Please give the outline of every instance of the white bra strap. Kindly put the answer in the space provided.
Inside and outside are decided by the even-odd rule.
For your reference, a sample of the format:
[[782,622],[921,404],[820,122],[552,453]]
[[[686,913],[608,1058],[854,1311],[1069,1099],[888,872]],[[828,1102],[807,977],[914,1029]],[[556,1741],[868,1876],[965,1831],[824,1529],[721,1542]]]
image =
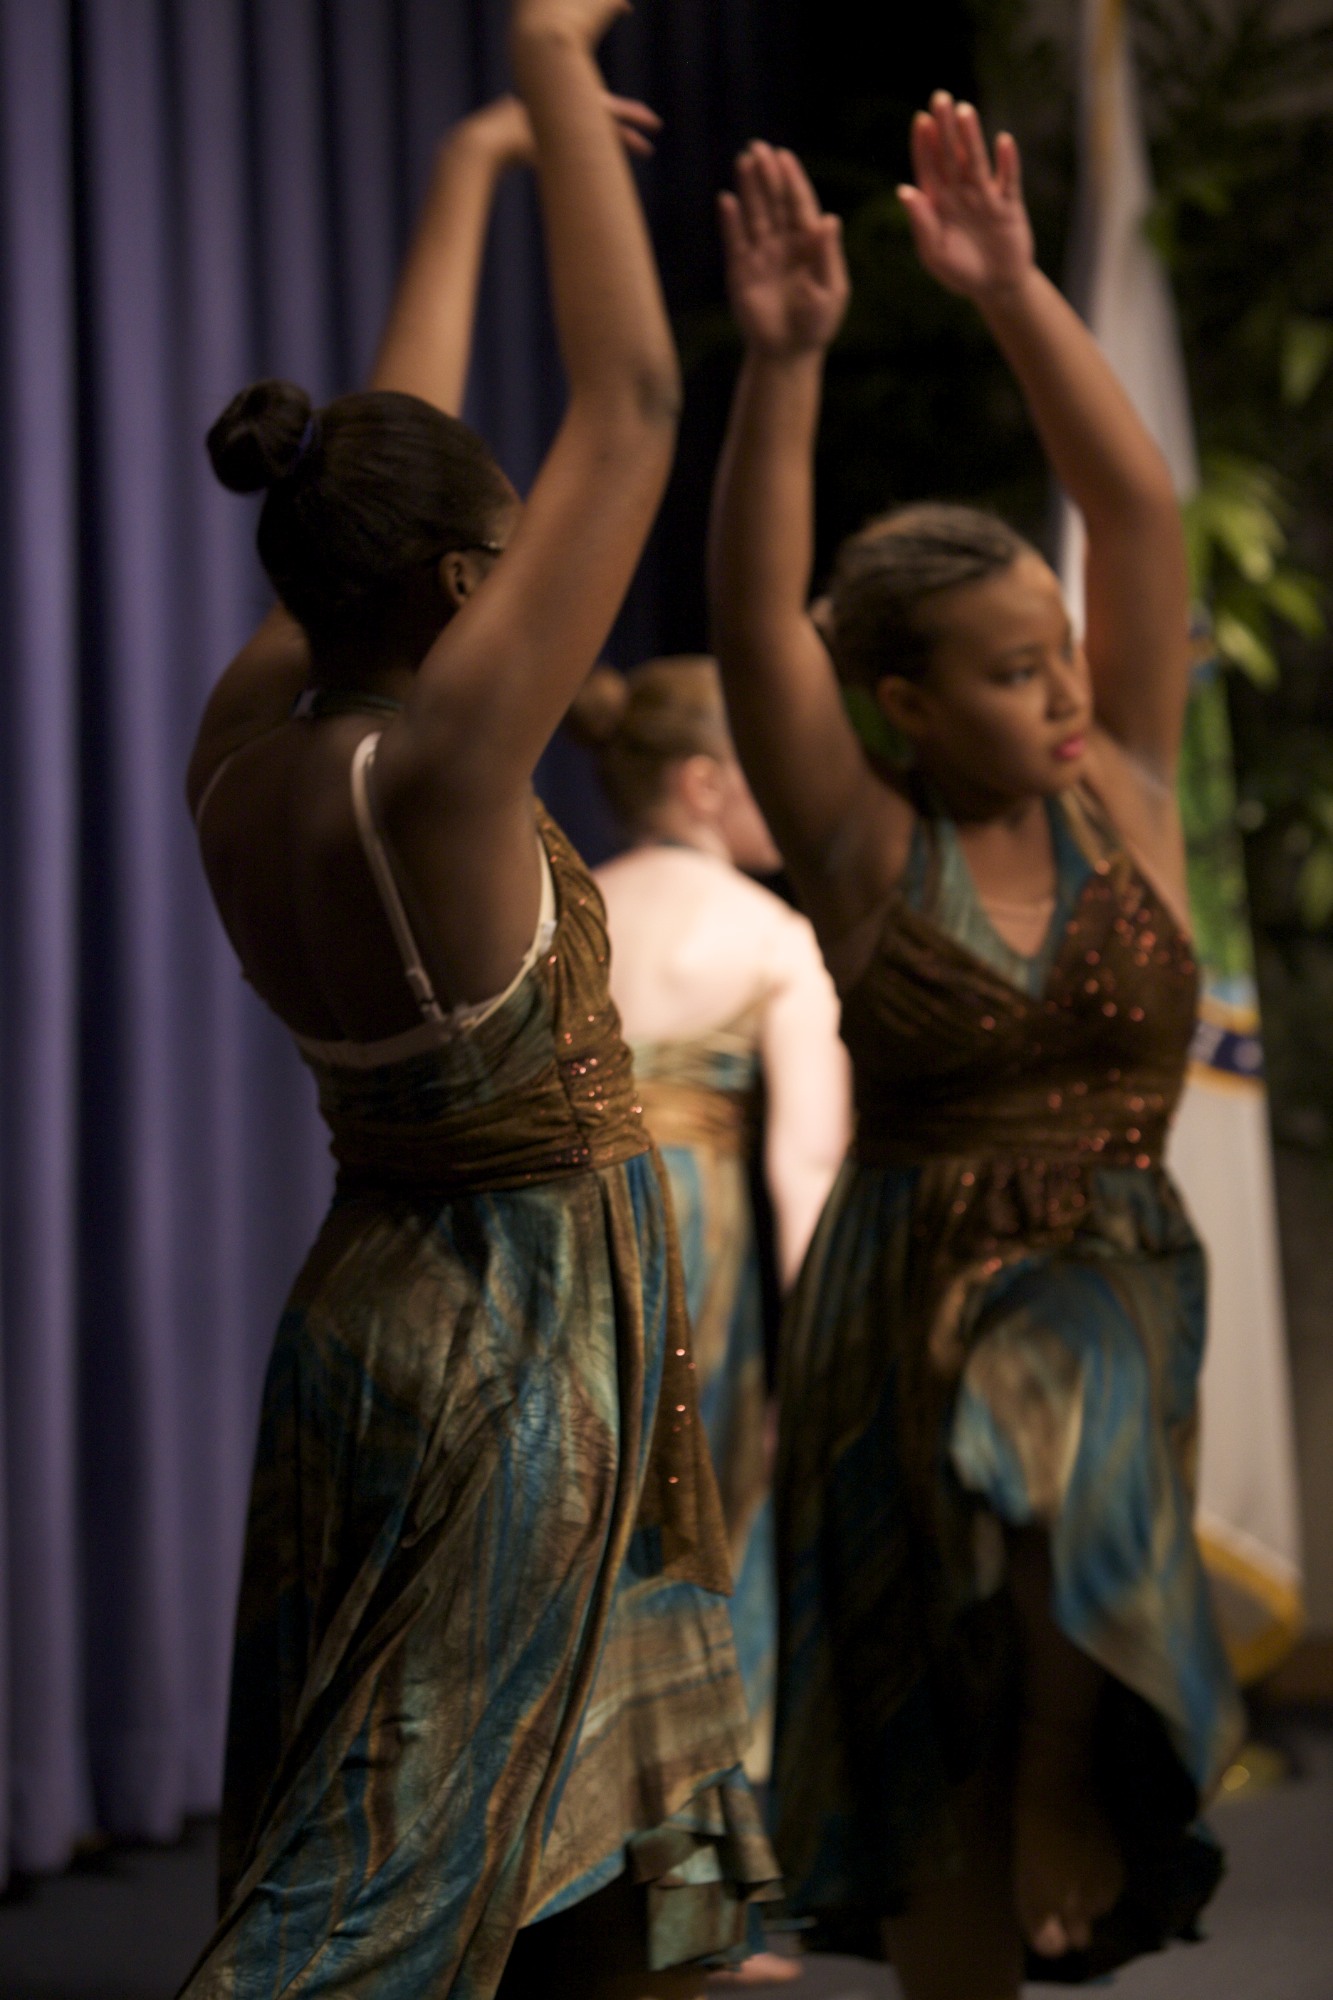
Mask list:
[[380,734],[372,731],[358,743],[351,765],[351,792],[356,821],[363,849],[403,962],[406,979],[424,1019],[443,1026],[448,1024],[424,964],[375,817],[369,791],[369,776]]

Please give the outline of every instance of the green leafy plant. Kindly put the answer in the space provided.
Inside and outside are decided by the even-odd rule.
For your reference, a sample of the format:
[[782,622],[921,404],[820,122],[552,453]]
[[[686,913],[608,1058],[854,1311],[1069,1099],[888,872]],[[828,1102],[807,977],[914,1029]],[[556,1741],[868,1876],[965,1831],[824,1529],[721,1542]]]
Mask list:
[[1297,313],[1287,317],[1282,334],[1280,373],[1283,400],[1291,410],[1304,407],[1322,380],[1333,358],[1333,320]]
[[1275,619],[1314,641],[1326,632],[1321,580],[1287,562],[1292,502],[1275,467],[1216,450],[1205,457],[1199,489],[1183,508],[1193,594],[1208,609],[1218,655],[1261,687],[1273,687],[1280,678],[1273,628]]

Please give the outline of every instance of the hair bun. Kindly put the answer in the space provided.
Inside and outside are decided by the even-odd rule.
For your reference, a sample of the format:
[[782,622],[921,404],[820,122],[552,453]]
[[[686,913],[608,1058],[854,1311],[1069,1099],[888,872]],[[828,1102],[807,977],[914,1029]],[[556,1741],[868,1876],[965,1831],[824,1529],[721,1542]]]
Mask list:
[[293,472],[308,448],[314,406],[305,391],[290,382],[269,379],[256,382],[236,395],[209,430],[206,442],[213,469],[220,482],[232,492],[247,493],[267,489]]
[[612,740],[623,721],[629,700],[630,688],[624,676],[609,666],[602,664],[593,668],[567,711],[566,722],[575,739],[592,748],[606,745]]

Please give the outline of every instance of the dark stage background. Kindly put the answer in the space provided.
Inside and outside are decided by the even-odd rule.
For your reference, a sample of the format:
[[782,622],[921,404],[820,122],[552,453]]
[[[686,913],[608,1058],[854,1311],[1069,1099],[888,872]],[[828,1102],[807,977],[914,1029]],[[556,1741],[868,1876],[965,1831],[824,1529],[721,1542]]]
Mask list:
[[[58,1868],[91,1830],[162,1839],[217,1799],[233,1602],[259,1384],[277,1310],[327,1197],[330,1175],[309,1082],[284,1037],[244,988],[207,900],[181,795],[188,746],[209,685],[265,604],[249,509],[212,484],[200,440],[222,403],[251,376],[285,373],[327,398],[364,372],[435,141],[451,119],[504,83],[501,0],[0,0],[0,1118],[0,1872]],[[701,544],[707,485],[732,363],[722,326],[711,200],[736,147],[759,129],[816,143],[831,70],[843,59],[815,9],[775,0],[643,0],[608,52],[611,79],[657,103],[668,131],[643,181],[690,367],[691,406],[665,517],[611,648],[617,661],[702,643]],[[531,476],[560,402],[532,201],[518,185],[504,193],[487,271],[470,413],[521,485]],[[548,797],[595,853],[609,837],[576,754],[558,746],[542,772]],[[960,49],[961,0],[928,33],[953,56]],[[882,52],[906,98],[918,93],[900,44]]]

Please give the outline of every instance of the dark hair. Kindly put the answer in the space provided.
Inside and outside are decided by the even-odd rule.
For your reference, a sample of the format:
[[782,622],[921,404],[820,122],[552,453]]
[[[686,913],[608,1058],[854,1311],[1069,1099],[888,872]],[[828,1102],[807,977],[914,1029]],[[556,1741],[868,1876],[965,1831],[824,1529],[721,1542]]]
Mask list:
[[414,574],[448,551],[486,545],[513,493],[484,442],[463,423],[415,396],[388,390],[344,395],[316,413],[305,391],[287,382],[265,379],[238,393],[209,431],[206,448],[221,484],[239,493],[268,489],[256,538],[262,562],[282,601],[306,630],[314,648],[371,636]]
[[888,674],[917,678],[928,670],[935,636],[920,614],[926,600],[1001,572],[1032,546],[995,515],[968,507],[925,502],[876,517],[843,544],[837,556],[827,602],[826,635],[838,674],[845,684],[873,688]]
[[699,754],[719,758],[734,754],[717,664],[707,656],[686,655],[653,659],[623,675],[604,665],[594,669],[567,713],[566,722],[573,735],[594,750],[599,773],[617,818],[631,832],[641,826],[660,798],[669,766]]

